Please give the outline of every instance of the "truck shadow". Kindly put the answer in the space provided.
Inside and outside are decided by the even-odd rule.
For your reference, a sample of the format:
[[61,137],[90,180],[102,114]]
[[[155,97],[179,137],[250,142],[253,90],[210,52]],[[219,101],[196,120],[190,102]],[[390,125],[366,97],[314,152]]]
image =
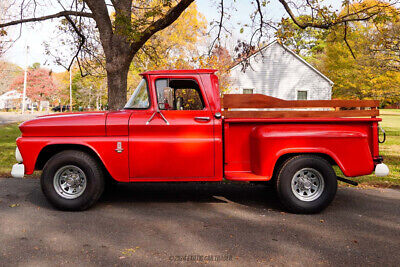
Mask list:
[[265,185],[257,185],[249,183],[231,183],[227,182],[201,183],[137,183],[125,184],[121,183],[106,190],[99,202],[102,203],[113,204],[126,202],[127,203],[137,202],[146,203],[158,202],[173,203],[196,202],[199,203],[226,203],[231,202],[243,205],[261,208],[281,209],[280,205],[275,192],[271,186]]
[[[208,183],[194,182],[188,183],[120,183],[107,188],[98,202],[90,209],[100,209],[105,205],[118,206],[122,204],[127,204],[133,208],[138,206],[128,204],[137,204],[146,205],[154,203],[197,203],[201,204],[210,203],[233,203],[254,208],[271,209],[279,211],[284,211],[272,186],[247,183],[213,182]],[[39,207],[47,209],[54,209],[45,198],[38,185],[26,196],[26,200]]]

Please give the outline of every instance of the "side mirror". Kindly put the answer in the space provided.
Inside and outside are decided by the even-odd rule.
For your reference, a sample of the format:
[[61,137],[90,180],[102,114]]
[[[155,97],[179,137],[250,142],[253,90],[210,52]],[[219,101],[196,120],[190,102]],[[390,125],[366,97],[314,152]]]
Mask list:
[[174,99],[173,94],[173,89],[169,87],[165,87],[163,90],[163,94],[159,100],[158,106],[160,110],[166,110],[171,109],[172,106],[173,108],[173,103]]

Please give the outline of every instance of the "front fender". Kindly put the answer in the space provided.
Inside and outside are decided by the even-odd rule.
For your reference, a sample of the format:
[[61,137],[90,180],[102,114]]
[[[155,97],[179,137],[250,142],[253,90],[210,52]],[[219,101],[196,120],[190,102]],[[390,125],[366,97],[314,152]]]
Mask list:
[[[17,145],[21,153],[25,167],[25,174],[29,175],[33,173],[39,155],[42,150],[49,146],[60,145],[72,145],[85,146],[94,152],[102,162],[112,177],[116,180],[123,182],[129,182],[128,147],[128,136],[108,137],[104,136],[104,137],[45,137],[47,138],[39,137],[21,137],[17,139]],[[117,146],[117,142],[121,142],[121,146],[122,150],[116,151]]]
[[251,131],[250,138],[251,162],[251,169],[254,174],[265,176],[272,177],[275,164],[281,156],[288,154],[299,154],[303,153],[324,154],[332,158],[340,168],[346,176],[353,177],[372,173],[374,168],[373,158],[370,149],[368,141],[368,133],[361,130],[358,131],[353,129],[344,127],[340,131],[337,126],[329,125],[316,125],[308,124],[306,125],[284,125],[284,128],[280,128],[275,125],[258,126]]

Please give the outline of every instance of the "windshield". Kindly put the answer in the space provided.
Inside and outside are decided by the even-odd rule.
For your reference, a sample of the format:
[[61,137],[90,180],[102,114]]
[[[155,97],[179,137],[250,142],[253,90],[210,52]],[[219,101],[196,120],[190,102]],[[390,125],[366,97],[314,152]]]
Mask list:
[[138,86],[137,87],[134,91],[131,97],[127,103],[124,108],[127,109],[144,109],[149,108],[149,97],[147,87],[147,83],[145,79],[142,79]]

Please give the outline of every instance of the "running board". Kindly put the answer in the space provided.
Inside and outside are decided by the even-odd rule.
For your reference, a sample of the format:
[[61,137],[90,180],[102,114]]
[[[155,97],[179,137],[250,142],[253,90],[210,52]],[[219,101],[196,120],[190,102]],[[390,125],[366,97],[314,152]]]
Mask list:
[[358,183],[354,181],[341,177],[337,176],[337,180],[339,180],[346,183],[350,184],[354,186],[358,186]]

